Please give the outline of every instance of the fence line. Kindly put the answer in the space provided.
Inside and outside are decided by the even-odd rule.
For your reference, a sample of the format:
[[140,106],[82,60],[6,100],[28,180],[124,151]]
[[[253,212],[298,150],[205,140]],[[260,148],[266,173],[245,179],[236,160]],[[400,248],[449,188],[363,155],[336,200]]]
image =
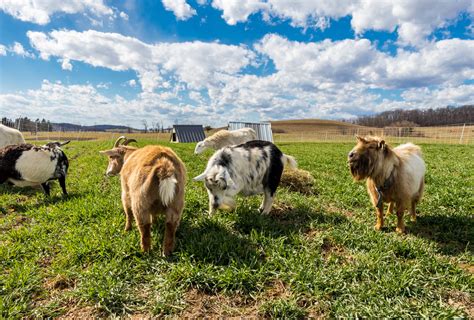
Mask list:
[[428,127],[398,127],[376,128],[365,128],[337,129],[313,131],[310,132],[306,131],[287,133],[275,133],[274,138],[275,142],[346,142],[354,141],[354,135],[373,135],[382,137],[391,142],[396,143],[412,142],[425,143],[465,144],[474,144],[474,125],[465,125],[458,126]]
[[[410,141],[416,143],[434,143],[457,144],[474,144],[474,124],[465,125],[436,127],[413,127],[366,128],[362,127],[356,128],[346,128],[325,130],[317,128],[311,131],[294,131],[287,133],[274,133],[274,142],[354,142],[354,135],[375,135],[383,137],[389,142],[394,143],[402,143]],[[25,139],[30,141],[57,140],[71,140],[75,141],[86,140],[113,140],[124,134],[131,138],[142,139],[153,139],[157,141],[169,141],[170,133],[128,133],[106,132],[71,131],[59,132],[40,132],[34,133],[24,132]]]

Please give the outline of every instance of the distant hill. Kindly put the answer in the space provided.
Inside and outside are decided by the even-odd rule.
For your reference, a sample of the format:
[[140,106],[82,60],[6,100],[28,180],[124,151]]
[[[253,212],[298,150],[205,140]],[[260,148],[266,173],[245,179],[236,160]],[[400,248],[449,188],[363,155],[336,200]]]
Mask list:
[[361,128],[362,126],[346,122],[330,120],[312,119],[302,119],[300,120],[291,120],[271,121],[272,129],[273,133],[290,133],[322,131],[329,131]]
[[414,126],[423,126],[421,127],[455,125],[466,123],[470,124],[474,123],[474,105],[465,105],[457,107],[451,106],[442,108],[432,109],[423,109],[401,110],[403,109],[382,112],[374,115],[359,117],[355,122],[361,125],[375,127],[387,127],[391,126],[398,127],[402,123],[410,123]]
[[101,132],[112,131],[118,131],[122,132],[131,131],[140,131],[140,130],[125,126],[119,125],[107,125],[105,124],[89,126],[83,126],[75,124],[67,123],[52,123],[53,131],[97,131]]

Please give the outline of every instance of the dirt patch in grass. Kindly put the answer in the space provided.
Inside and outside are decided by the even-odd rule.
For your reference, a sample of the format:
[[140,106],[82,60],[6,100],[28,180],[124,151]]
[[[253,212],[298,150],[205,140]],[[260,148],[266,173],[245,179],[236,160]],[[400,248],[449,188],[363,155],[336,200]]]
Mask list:
[[337,213],[345,215],[347,217],[352,217],[354,216],[354,212],[351,211],[346,209],[340,208],[337,207],[331,204],[324,206],[324,210],[329,213]]
[[75,306],[70,309],[64,314],[56,318],[57,319],[96,319],[106,316],[100,312],[97,308],[89,306]]
[[467,314],[469,319],[474,319],[474,302],[470,294],[463,292],[455,290],[452,290],[447,293],[445,297],[447,304],[458,309],[462,310]]
[[193,289],[189,290],[184,296],[187,306],[184,311],[180,314],[180,318],[208,318],[224,317],[227,319],[239,319],[243,318],[252,319],[261,318],[259,311],[261,304],[274,300],[290,298],[291,294],[289,287],[282,281],[278,279],[270,283],[266,290],[253,298],[239,295],[234,295],[212,294]]
[[45,288],[51,291],[56,290],[60,290],[58,291],[74,288],[76,284],[75,280],[74,279],[70,279],[66,277],[63,275],[57,275],[56,277],[49,279],[45,282]]
[[[21,215],[18,215],[14,217],[13,220],[8,222],[3,225],[0,225],[0,231],[6,231],[19,228],[30,221],[32,220],[29,217]],[[11,210],[10,213],[14,213],[14,210]]]
[[192,289],[185,294],[185,299],[187,307],[179,317],[186,318],[219,317],[234,317],[238,318],[243,316],[252,318],[257,317],[255,300],[238,295],[229,296],[220,294],[209,294],[196,289]]
[[457,265],[463,270],[466,271],[472,275],[473,273],[474,275],[474,265],[467,263],[461,263]]

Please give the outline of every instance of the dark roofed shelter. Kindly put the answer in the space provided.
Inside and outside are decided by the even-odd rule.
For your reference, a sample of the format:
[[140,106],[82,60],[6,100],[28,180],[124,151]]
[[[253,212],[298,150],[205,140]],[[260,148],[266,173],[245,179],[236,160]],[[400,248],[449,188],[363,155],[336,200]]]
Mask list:
[[173,128],[171,136],[171,142],[183,143],[192,142],[198,142],[203,140],[207,137],[205,137],[204,129],[202,125],[173,125]]

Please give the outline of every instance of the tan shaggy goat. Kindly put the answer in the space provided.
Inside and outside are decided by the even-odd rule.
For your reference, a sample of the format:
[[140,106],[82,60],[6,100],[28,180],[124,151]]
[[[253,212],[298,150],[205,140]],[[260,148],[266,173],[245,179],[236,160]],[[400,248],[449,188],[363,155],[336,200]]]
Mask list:
[[378,230],[382,229],[384,222],[383,202],[390,204],[386,213],[391,213],[395,207],[397,215],[397,224],[396,231],[399,233],[405,233],[405,227],[403,217],[405,209],[410,211],[412,221],[416,221],[416,205],[422,197],[424,186],[425,164],[422,158],[421,148],[411,143],[403,144],[393,148],[386,144],[381,138],[368,136],[364,137],[356,136],[358,143],[351,151],[348,156],[348,160],[351,172],[355,180],[367,179],[367,189],[372,202],[376,209],[376,222],[375,229]]
[[[122,136],[115,143],[113,149],[99,152],[108,156],[109,162],[106,174],[112,176],[120,174],[122,191],[122,202],[126,217],[125,231],[130,230],[132,217],[134,217],[141,236],[141,249],[147,253],[151,247],[151,228],[153,221],[156,221],[157,213],[165,213],[165,231],[163,243],[163,253],[166,257],[172,253],[175,243],[175,234],[180,221],[184,205],[184,201],[186,169],[182,161],[170,148],[154,145],[137,148],[126,145],[131,142],[137,142],[133,139],[127,139]],[[123,144],[119,143],[124,140]]]

